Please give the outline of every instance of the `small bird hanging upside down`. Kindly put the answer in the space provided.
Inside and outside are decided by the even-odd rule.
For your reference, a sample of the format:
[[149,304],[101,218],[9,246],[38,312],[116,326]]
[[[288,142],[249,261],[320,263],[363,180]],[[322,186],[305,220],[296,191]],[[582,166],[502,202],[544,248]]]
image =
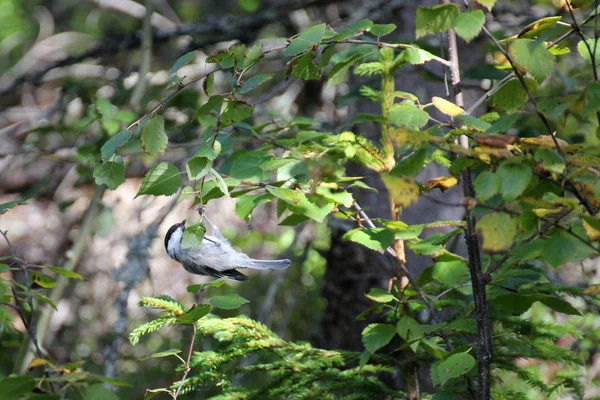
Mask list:
[[[247,268],[260,270],[277,269],[286,269],[291,265],[291,261],[287,259],[273,260],[260,260],[252,259],[247,255],[234,249],[226,238],[222,235],[217,227],[204,214],[204,219],[211,228],[211,235],[205,235],[200,245],[184,249],[181,245],[187,221],[172,225],[165,236],[165,248],[170,257],[180,263],[186,271],[195,274],[226,278],[238,281],[244,281],[249,278],[235,269]],[[205,210],[199,209],[201,215]]]

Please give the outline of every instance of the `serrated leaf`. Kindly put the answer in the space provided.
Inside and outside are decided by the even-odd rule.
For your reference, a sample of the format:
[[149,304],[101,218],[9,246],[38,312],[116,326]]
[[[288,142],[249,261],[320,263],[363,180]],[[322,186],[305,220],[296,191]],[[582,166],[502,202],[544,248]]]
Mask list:
[[228,188],[226,183],[219,173],[215,170],[211,168],[210,173],[214,178],[216,184],[218,188],[222,191],[224,195],[229,197],[229,193]]
[[177,59],[177,60],[169,72],[169,74],[173,74],[177,72],[178,70],[191,61],[195,58],[199,51],[195,50],[184,55]]
[[483,27],[485,23],[485,14],[480,10],[470,10],[462,12],[456,19],[454,27],[457,34],[468,43],[479,34]]
[[374,24],[369,30],[369,32],[375,36],[379,37],[387,35],[393,32],[397,27],[395,24]]
[[518,112],[513,114],[509,114],[502,117],[495,122],[486,130],[485,130],[484,134],[505,133],[514,126],[518,118]]
[[188,160],[186,166],[186,170],[190,181],[195,181],[199,180],[207,175],[212,167],[213,162],[210,158],[204,157],[195,156]]
[[[471,371],[476,364],[475,359],[467,352],[450,355],[448,358],[437,365],[432,367],[437,369],[436,378],[433,383],[437,385],[443,385],[450,379],[459,377]],[[432,378],[434,375],[432,372]]]
[[548,51],[542,41],[527,39],[518,39],[509,43],[508,48],[509,52],[517,66],[522,70],[528,71],[540,84],[551,74],[554,68],[555,56]]
[[402,104],[394,104],[389,110],[389,118],[391,123],[398,126],[404,126],[410,128],[420,128],[426,124],[429,119],[429,115],[427,112],[422,110],[413,104],[404,103]]
[[23,375],[25,376],[10,376],[6,377],[0,381],[0,392],[2,395],[3,400],[15,400],[23,397],[23,395],[30,394],[36,386],[36,380],[29,376]]
[[225,278],[219,278],[210,282],[198,284],[190,285],[187,288],[187,292],[190,293],[196,293],[201,289],[208,287],[213,287],[218,288],[222,286],[225,282]]
[[144,126],[141,137],[141,143],[144,150],[152,156],[162,155],[166,149],[168,142],[168,138],[165,132],[164,125],[164,118],[161,116],[157,116],[153,118]]
[[204,79],[202,84],[205,94],[210,97],[212,95],[214,88],[214,84],[215,74],[210,74]]
[[263,45],[261,44],[255,44],[247,50],[243,66],[243,69],[247,69],[257,63],[263,55],[262,51]]
[[242,297],[236,293],[225,295],[212,297],[209,302],[213,306],[218,308],[230,310],[239,308],[243,305],[250,302],[250,301]]
[[546,170],[555,173],[560,174],[564,172],[566,168],[565,162],[562,156],[557,152],[549,148],[538,148],[535,153],[535,160],[541,163],[542,167]]
[[207,114],[216,109],[221,108],[223,101],[223,95],[214,95],[210,96],[206,103],[197,109],[194,114],[193,119],[196,119],[203,115]]
[[199,246],[202,242],[206,232],[205,226],[201,223],[197,223],[187,227],[184,232],[183,237],[181,242],[181,246],[183,249],[187,249]]
[[483,250],[494,252],[497,252],[509,249],[513,244],[517,231],[517,221],[508,214],[503,212],[493,212],[486,215],[479,220],[476,225],[477,231],[483,236],[483,242],[482,246]]
[[546,30],[555,26],[562,18],[561,16],[554,16],[552,17],[548,17],[542,18],[527,25],[517,36],[521,38],[534,38],[538,37],[540,33]]
[[0,215],[4,214],[4,213],[13,208],[19,205],[25,205],[30,204],[24,201],[18,200],[17,201],[13,201],[2,203],[0,203]]
[[500,192],[500,180],[498,179],[498,175],[490,171],[484,171],[478,175],[474,182],[475,191],[477,196],[477,199],[483,202],[487,201],[495,195]]
[[250,220],[250,217],[253,210],[260,205],[268,202],[272,200],[273,196],[266,194],[258,194],[254,195],[245,195],[238,198],[236,202],[236,215],[247,222]]
[[315,57],[315,53],[313,51],[309,51],[293,59],[290,64],[291,72],[294,76],[300,79],[307,80],[315,80],[320,79],[321,75],[321,70],[313,61]]
[[271,79],[272,79],[273,75],[267,74],[256,74],[251,78],[246,81],[242,86],[240,90],[240,93],[244,94],[249,92],[265,82]]
[[433,97],[432,100],[433,105],[441,112],[445,114],[453,117],[464,113],[464,111],[462,108],[447,100],[439,97]]
[[162,162],[150,170],[145,176],[138,192],[135,197],[146,194],[158,196],[163,195],[169,196],[175,194],[183,182],[180,172],[176,166],[167,162]]
[[297,205],[304,199],[306,199],[306,197],[302,192],[287,188],[281,187],[275,187],[267,186],[266,189],[269,193],[291,205]]
[[408,48],[403,51],[400,56],[402,60],[411,64],[412,65],[421,65],[428,61],[434,59],[434,55],[428,51],[415,47],[411,47],[413,48]]
[[235,122],[241,121],[251,116],[254,109],[254,106],[251,105],[242,101],[227,100],[224,106],[224,108],[221,114],[221,123],[225,125],[229,125]]
[[364,31],[368,31],[373,25],[373,22],[367,19],[363,19],[353,23],[347,28],[343,30],[334,36],[333,41],[341,41],[363,33]]
[[101,148],[101,158],[103,162],[107,161],[114,155],[116,150],[120,147],[124,145],[128,142],[132,135],[131,131],[123,130],[118,133],[109,139]]
[[408,207],[418,201],[420,194],[420,190],[414,179],[414,178],[406,176],[402,177],[397,177],[383,174],[382,177],[383,181],[389,192],[391,198],[394,202],[397,205],[404,208]]
[[372,288],[366,295],[368,298],[378,303],[388,303],[397,300],[395,296],[379,288]]
[[428,34],[438,33],[446,31],[453,27],[456,19],[460,13],[458,7],[454,4],[444,4],[430,7],[419,6],[417,9],[415,22],[416,24],[416,35],[417,39]]
[[555,268],[557,268],[568,262],[575,262],[586,258],[595,253],[595,251],[573,236],[561,229],[554,229],[547,235],[549,238],[545,240],[544,248],[541,254],[542,258]]
[[589,240],[594,241],[600,241],[600,219],[594,216],[584,215],[583,218],[583,226],[585,230]]
[[[595,64],[597,67],[600,63],[600,43],[593,41],[596,39],[588,39],[584,42],[583,40],[578,43],[577,48],[580,55],[590,64],[592,64],[592,55],[595,51]],[[590,49],[591,51],[592,54],[590,54]],[[589,51],[588,49],[589,46]]]
[[491,11],[496,2],[496,0],[476,0],[477,2],[478,3],[484,6],[490,11]]
[[207,304],[200,304],[192,307],[186,312],[178,317],[175,321],[178,324],[192,324],[199,320],[208,314],[211,310],[211,306]]
[[[496,93],[492,98],[492,104],[508,112],[516,111],[523,107],[528,102],[528,97],[518,78],[513,78],[505,83]],[[530,91],[535,90],[537,84],[534,79],[524,78],[525,81]]]
[[350,67],[355,64],[359,61],[363,59],[365,55],[356,53],[351,56],[351,57],[334,65],[329,72],[328,77],[328,86],[334,86],[341,83],[345,80],[347,73]]
[[359,228],[348,231],[341,237],[345,240],[349,240],[363,245],[373,250],[384,251],[393,243],[395,237],[393,232],[386,228]]
[[49,266],[45,268],[47,268],[56,273],[59,275],[64,276],[68,278],[71,278],[81,280],[85,280],[85,278],[81,275],[75,272],[61,268],[52,266]]
[[115,190],[120,184],[124,182],[125,178],[125,169],[123,163],[111,162],[107,162],[107,163],[99,165],[95,167],[93,172],[93,176],[97,185],[101,185],[104,184],[110,188],[111,190]]
[[500,182],[500,191],[502,195],[507,202],[511,202],[521,196],[533,178],[533,173],[529,165],[522,163],[507,162],[502,164],[496,173]]
[[366,348],[369,352],[374,353],[379,349],[383,347],[389,343],[396,334],[396,327],[392,325],[386,324],[371,324],[365,328],[362,333],[362,340]]
[[474,117],[470,115],[464,114],[456,115],[456,119],[464,123],[467,127],[472,128],[479,131],[484,131],[490,128],[491,124]]
[[309,49],[310,47],[320,43],[321,40],[325,31],[326,26],[325,24],[321,24],[309,28],[303,32],[299,34],[296,38],[291,41],[284,51],[284,56],[291,57],[299,54]]
[[453,261],[438,261],[433,264],[433,278],[439,282],[449,286],[454,286],[464,281],[468,278],[468,267],[466,262],[462,260],[457,260]]

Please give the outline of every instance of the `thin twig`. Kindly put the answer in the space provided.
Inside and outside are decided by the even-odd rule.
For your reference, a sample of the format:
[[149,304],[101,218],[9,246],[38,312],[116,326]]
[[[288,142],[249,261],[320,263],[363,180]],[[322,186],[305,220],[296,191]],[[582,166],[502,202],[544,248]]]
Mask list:
[[136,108],[138,108],[143,97],[147,82],[147,76],[150,70],[152,51],[152,29],[151,18],[153,11],[153,6],[154,0],[146,0],[145,3],[146,13],[144,17],[141,46],[141,64],[138,73],[140,77],[131,97],[131,104]]
[[179,395],[187,376],[191,369],[190,367],[190,363],[193,352],[193,349],[197,331],[196,324],[195,322],[193,325],[193,333],[185,365],[184,374],[174,395],[174,400],[175,398],[176,400]]

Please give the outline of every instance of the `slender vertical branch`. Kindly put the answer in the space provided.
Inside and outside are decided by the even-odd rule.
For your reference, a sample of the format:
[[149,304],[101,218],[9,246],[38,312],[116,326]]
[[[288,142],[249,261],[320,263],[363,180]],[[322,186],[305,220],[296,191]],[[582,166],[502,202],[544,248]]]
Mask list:
[[[479,382],[479,389],[478,398],[484,400],[490,399],[491,393],[491,365],[493,357],[492,335],[486,295],[486,282],[482,270],[480,243],[475,228],[475,219],[467,205],[465,219],[466,223],[465,236],[468,251],[469,267],[473,292],[478,333],[478,348],[477,357]],[[448,33],[451,81],[454,92],[455,102],[459,107],[464,108],[464,103],[460,85],[460,74],[456,32],[451,28]],[[463,191],[465,198],[475,198],[475,192],[470,167],[461,172],[461,178],[463,185]],[[460,138],[460,143],[463,148],[469,149],[468,137],[463,134]],[[444,0],[444,4],[450,4],[450,0]]]
[[139,79],[131,98],[131,104],[138,109],[147,84],[147,76],[150,70],[152,50],[152,29],[151,18],[153,11],[153,4],[154,0],[145,0],[146,13],[144,18],[141,45],[141,61],[139,71]]
[[184,374],[174,395],[172,398],[177,399],[180,393],[187,376],[191,369],[190,366],[191,358],[193,353],[193,349],[197,332],[196,323],[193,323],[193,333],[185,365]]

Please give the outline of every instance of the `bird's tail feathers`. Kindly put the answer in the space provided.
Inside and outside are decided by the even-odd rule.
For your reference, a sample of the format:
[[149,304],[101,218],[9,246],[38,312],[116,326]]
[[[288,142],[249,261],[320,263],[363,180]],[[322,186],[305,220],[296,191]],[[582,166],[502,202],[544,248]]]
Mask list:
[[271,260],[255,260],[253,259],[248,267],[255,269],[263,270],[278,269],[287,269],[291,265],[291,261],[289,259]]

